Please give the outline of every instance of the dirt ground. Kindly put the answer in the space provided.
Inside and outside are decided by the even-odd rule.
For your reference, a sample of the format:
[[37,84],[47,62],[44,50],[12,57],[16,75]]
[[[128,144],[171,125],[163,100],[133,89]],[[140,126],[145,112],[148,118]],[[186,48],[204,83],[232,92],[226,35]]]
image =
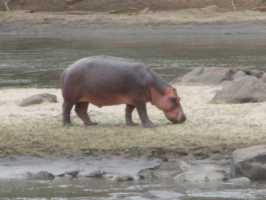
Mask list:
[[[176,155],[186,155],[191,153],[195,155],[208,155],[214,153],[227,153],[239,147],[244,147],[255,144],[261,144],[266,142],[266,103],[259,103],[236,105],[209,104],[208,103],[219,87],[201,86],[190,86],[178,85],[177,88],[182,99],[183,106],[188,119],[184,124],[176,125],[170,124],[164,117],[163,113],[154,107],[149,105],[148,110],[151,120],[159,126],[152,129],[145,129],[141,127],[129,127],[125,126],[124,117],[124,106],[115,106],[100,108],[91,106],[89,112],[93,120],[98,122],[99,126],[88,127],[84,127],[73,111],[74,126],[69,128],[62,127],[61,122],[61,105],[62,101],[60,91],[56,89],[37,89],[31,88],[9,89],[1,89],[0,94],[0,155],[37,155],[39,156],[52,154],[57,155],[71,155],[83,153],[88,154],[96,152],[123,153],[127,153],[135,155],[150,154],[161,154],[168,153]],[[47,92],[58,95],[59,103],[47,103],[40,105],[35,105],[28,107],[19,107],[18,103],[25,97],[43,92]],[[135,122],[139,118],[135,115]]]

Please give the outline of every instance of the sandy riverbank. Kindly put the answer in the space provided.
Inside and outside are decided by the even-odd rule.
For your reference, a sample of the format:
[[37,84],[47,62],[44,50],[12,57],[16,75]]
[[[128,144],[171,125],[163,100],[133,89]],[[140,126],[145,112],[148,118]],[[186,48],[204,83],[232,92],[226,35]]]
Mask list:
[[266,22],[266,13],[252,10],[231,11],[223,12],[219,11],[216,6],[210,6],[205,8],[194,8],[172,11],[152,11],[146,10],[135,13],[117,13],[99,12],[79,11],[57,12],[37,12],[31,13],[27,11],[20,11],[0,12],[0,24],[10,23],[37,24],[95,24],[140,25],[157,25],[164,24],[169,25],[193,23],[228,23],[251,22]]
[[[73,114],[75,125],[70,128],[63,128],[61,125],[61,97],[60,90],[54,89],[37,89],[31,88],[9,89],[0,89],[0,155],[15,155],[19,154],[30,155],[45,155],[50,154],[59,155],[63,154],[70,155],[82,153],[101,152],[127,152],[135,155],[154,152],[159,154],[166,152],[173,154],[187,154],[192,153],[198,155],[204,155],[214,153],[226,153],[237,148],[266,142],[266,103],[260,103],[236,105],[224,105],[208,104],[209,101],[219,87],[201,86],[184,86],[178,85],[177,88],[182,99],[183,105],[188,118],[187,122],[181,125],[170,125],[161,112],[150,105],[149,112],[150,117],[159,127],[152,129],[144,129],[140,127],[125,127],[123,106],[119,106],[105,107],[101,109],[91,106],[90,113],[93,119],[100,124],[94,127],[83,127],[79,119]],[[36,105],[28,107],[20,107],[17,105],[22,98],[35,94],[47,92],[57,95],[60,103]]]

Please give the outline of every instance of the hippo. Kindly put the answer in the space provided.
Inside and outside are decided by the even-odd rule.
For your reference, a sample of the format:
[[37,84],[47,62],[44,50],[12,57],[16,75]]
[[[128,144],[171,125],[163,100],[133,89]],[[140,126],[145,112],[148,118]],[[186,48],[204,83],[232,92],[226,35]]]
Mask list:
[[146,103],[150,102],[159,109],[163,111],[167,119],[174,123],[183,123],[186,119],[180,102],[180,98],[177,94],[176,89],[158,76],[154,71],[144,64],[130,59],[108,56],[93,56],[80,59],[72,64],[63,72],[62,79],[63,111],[63,125],[71,125],[70,113],[74,105],[77,116],[83,121],[86,126],[98,124],[91,120],[87,112],[88,105],[91,104],[101,107],[121,104],[125,104],[125,116],[126,124],[130,126],[137,125],[132,119],[132,112],[136,107],[142,126],[146,128],[155,126],[151,121],[147,114]]

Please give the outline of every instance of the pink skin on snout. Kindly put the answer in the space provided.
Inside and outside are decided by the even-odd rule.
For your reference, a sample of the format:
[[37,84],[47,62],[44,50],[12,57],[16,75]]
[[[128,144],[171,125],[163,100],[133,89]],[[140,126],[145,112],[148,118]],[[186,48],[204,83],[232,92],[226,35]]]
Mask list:
[[173,123],[183,123],[186,119],[186,117],[183,111],[182,107],[180,103],[180,99],[178,98],[177,97],[176,104],[174,103],[171,109],[170,109],[166,111],[164,111],[164,113],[167,119]]
[[164,94],[162,95],[159,94],[154,91],[152,91],[153,101],[152,103],[157,106],[157,107],[163,111],[167,119],[173,123],[181,123],[185,121],[186,119],[186,117],[184,113],[180,102],[180,98],[177,94],[176,89],[170,86],[166,88]]

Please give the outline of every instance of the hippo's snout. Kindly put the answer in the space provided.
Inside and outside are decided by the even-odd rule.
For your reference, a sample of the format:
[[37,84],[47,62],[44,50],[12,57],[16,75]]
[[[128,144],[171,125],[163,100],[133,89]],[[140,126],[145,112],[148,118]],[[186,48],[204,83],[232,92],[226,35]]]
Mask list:
[[170,121],[175,124],[179,124],[184,122],[186,121],[186,117],[184,113],[182,112],[178,113],[180,114],[174,114],[174,115],[171,113],[165,113],[166,118]]
[[183,113],[176,121],[175,123],[182,123],[186,121],[186,117]]
[[186,116],[184,115],[181,116],[176,118],[168,118],[168,121],[169,119],[172,123],[176,124],[179,124],[185,122],[186,120]]

